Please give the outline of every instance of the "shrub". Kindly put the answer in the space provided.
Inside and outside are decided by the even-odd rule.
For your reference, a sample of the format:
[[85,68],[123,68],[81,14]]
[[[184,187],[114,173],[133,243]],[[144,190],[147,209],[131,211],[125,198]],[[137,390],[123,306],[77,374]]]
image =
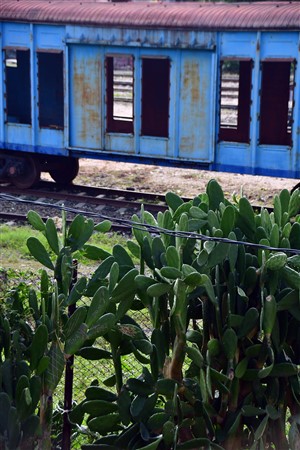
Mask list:
[[[94,360],[111,359],[114,367],[114,376],[102,381],[108,388],[104,388],[94,381],[85,393],[86,398],[69,413],[70,422],[80,427],[85,419],[94,443],[83,445],[84,449],[206,449],[211,448],[228,450],[274,448],[279,450],[294,449],[299,445],[299,406],[300,402],[299,359],[300,218],[297,214],[300,206],[300,193],[296,190],[291,196],[286,189],[274,197],[274,210],[254,212],[246,197],[229,203],[216,181],[210,180],[205,192],[187,203],[171,192],[166,197],[169,209],[155,217],[146,211],[132,217],[134,240],[128,241],[127,249],[118,244],[114,245],[111,253],[87,243],[94,231],[108,231],[110,223],[95,224],[92,220],[79,216],[59,235],[51,218],[45,224],[35,212],[29,212],[29,222],[45,236],[51,252],[35,237],[28,238],[27,245],[32,255],[49,270],[42,271],[40,292],[31,291],[28,300],[35,323],[26,324],[27,339],[11,330],[8,317],[1,317],[1,356],[0,369],[2,376],[0,399],[6,408],[8,418],[14,418],[18,435],[12,445],[9,440],[9,425],[0,430],[2,441],[10,448],[22,444],[23,416],[24,407],[31,402],[32,408],[27,411],[40,419],[34,435],[42,449],[50,448],[52,397],[63,371],[65,360],[72,355]],[[74,272],[73,256],[77,252],[100,263],[90,278],[81,277],[72,283]],[[143,365],[140,376],[127,379],[122,363],[123,356],[129,356]],[[5,380],[7,366],[16,363],[23,367],[10,390]],[[152,332],[143,329],[135,311],[146,310],[152,325]],[[40,379],[39,400],[33,402],[32,380]],[[67,307],[77,303],[78,307],[71,317],[66,314]],[[108,343],[101,348],[95,345],[98,336]],[[291,424],[287,435],[286,425],[288,418]]]
[[[133,216],[135,241],[128,242],[129,251],[141,260],[138,274],[124,248],[115,252],[114,259],[107,258],[111,266],[109,277],[116,279],[111,267],[117,263],[121,272],[126,274],[121,282],[107,293],[114,314],[117,309],[117,320],[114,326],[105,336],[110,343],[116,371],[116,396],[107,401],[108,392],[99,387],[88,387],[85,399],[77,408],[70,420],[80,423],[86,413],[89,428],[98,438],[93,445],[82,448],[147,449],[199,449],[204,448],[245,449],[275,448],[279,450],[294,448],[299,444],[298,419],[300,394],[299,373],[299,328],[300,246],[300,228],[299,217],[300,195],[297,190],[291,195],[285,190],[274,197],[274,210],[270,212],[264,208],[256,214],[246,198],[230,203],[215,180],[210,180],[205,193],[188,202],[171,193],[166,196],[169,210],[155,217],[143,210],[140,218]],[[120,356],[131,352],[145,366],[139,377],[123,380]],[[129,319],[126,312],[133,305],[143,307],[148,311],[153,327],[151,336],[146,335],[138,324]],[[291,424],[288,437],[286,431],[288,416]]]

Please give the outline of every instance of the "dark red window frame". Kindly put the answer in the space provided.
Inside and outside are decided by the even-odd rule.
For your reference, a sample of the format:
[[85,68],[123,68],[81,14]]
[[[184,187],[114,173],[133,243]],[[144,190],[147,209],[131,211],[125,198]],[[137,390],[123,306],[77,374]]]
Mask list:
[[146,136],[169,137],[169,129],[170,77],[170,59],[164,58],[147,57],[142,59],[142,118],[141,129],[142,135]]
[[5,49],[5,63],[6,99],[6,108],[7,122],[26,124],[31,124],[31,92],[30,69],[30,49]]
[[237,125],[232,127],[221,124],[221,85],[220,87],[220,117],[219,140],[222,141],[229,141],[245,143],[250,143],[250,119],[251,121],[250,112],[251,105],[252,73],[253,61],[250,59],[231,59],[225,59],[221,61],[221,84],[222,82],[222,66],[225,61],[237,61],[239,64],[239,76],[238,95],[237,118]]
[[266,60],[261,63],[262,76],[261,93],[260,120],[260,134],[259,143],[269,145],[283,145],[292,146],[292,137],[291,128],[287,124],[293,120],[288,115],[292,116],[293,108],[289,108],[290,87],[291,75],[291,68],[292,60]]
[[39,108],[39,126],[42,128],[49,128],[62,130],[64,127],[64,55],[62,51],[57,52],[53,51],[38,51],[37,55],[38,59],[38,76]]
[[[133,125],[133,120],[129,120],[115,119],[114,116],[114,56],[106,56],[106,97],[107,119],[107,131],[110,132],[128,133],[132,134],[134,130]],[[134,58],[130,55],[133,63],[134,63]]]

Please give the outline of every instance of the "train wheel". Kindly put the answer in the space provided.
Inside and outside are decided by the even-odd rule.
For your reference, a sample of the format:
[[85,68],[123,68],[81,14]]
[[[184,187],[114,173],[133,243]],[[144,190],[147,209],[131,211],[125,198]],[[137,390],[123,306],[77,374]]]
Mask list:
[[300,182],[296,184],[291,190],[291,195],[295,190],[300,189]]
[[31,156],[24,157],[23,173],[19,175],[11,177],[11,181],[16,187],[25,189],[29,188],[35,184],[39,182],[41,173],[40,166],[39,162]]
[[59,168],[52,169],[48,171],[50,175],[54,181],[60,184],[69,184],[75,179],[78,174],[79,170],[79,164],[78,159],[72,158],[68,158],[66,162],[60,164]]

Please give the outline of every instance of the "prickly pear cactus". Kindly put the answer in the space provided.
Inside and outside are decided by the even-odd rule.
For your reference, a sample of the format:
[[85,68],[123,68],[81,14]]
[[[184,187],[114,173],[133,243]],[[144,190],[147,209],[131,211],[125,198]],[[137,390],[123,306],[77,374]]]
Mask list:
[[29,341],[31,337],[30,332],[23,320],[20,329],[12,329],[8,319],[3,315],[0,316],[0,352],[1,356],[0,367],[0,449],[33,449],[36,444],[38,435],[40,430],[39,423],[39,418],[36,411],[39,402],[41,385],[41,378],[37,375],[33,374],[27,361],[24,343]]
[[[30,211],[28,217],[29,223],[46,237],[47,246],[39,238],[29,237],[27,245],[33,257],[46,268],[41,271],[40,290],[30,290],[24,305],[18,304],[19,311],[12,310],[10,316],[5,309],[0,317],[0,449],[52,449],[51,432],[54,393],[63,375],[66,360],[76,353],[88,358],[94,357],[111,358],[111,352],[90,347],[96,339],[110,331],[126,310],[123,305],[121,309],[112,306],[110,292],[116,304],[125,295],[128,302],[133,300],[128,298],[135,277],[138,272],[133,265],[126,271],[120,270],[116,258],[87,243],[93,232],[107,232],[111,226],[108,220],[96,225],[93,221],[77,215],[68,228],[64,219],[61,233],[57,230],[51,217],[45,223],[37,213]],[[74,280],[75,268],[73,258],[74,252],[81,252],[86,257],[95,259],[106,260],[89,280],[84,277]],[[67,307],[81,300],[86,299],[87,306],[80,306],[70,318],[67,313]],[[110,271],[111,277],[109,285],[103,280]],[[20,320],[11,320],[17,314],[21,316]],[[110,263],[109,256],[113,259],[113,270]],[[120,387],[123,381],[119,380]]]
[[[86,392],[86,397],[70,414],[71,422],[80,426],[85,420],[94,442],[81,448],[147,449],[224,449],[228,450],[274,448],[278,450],[295,449],[300,445],[298,428],[300,396],[299,369],[299,346],[300,234],[300,195],[297,190],[291,194],[286,190],[275,196],[273,212],[264,208],[254,212],[247,198],[227,200],[218,183],[211,179],[205,192],[187,203],[174,193],[165,195],[169,209],[156,217],[142,209],[141,214],[133,216],[133,239],[128,242],[128,250],[116,244],[110,254],[87,243],[93,231],[108,231],[110,224],[106,221],[96,225],[89,219],[79,216],[59,234],[50,218],[44,223],[34,211],[28,214],[29,222],[46,237],[47,247],[39,239],[31,238],[27,242],[31,253],[47,270],[42,271],[40,292],[31,293],[28,300],[32,312],[34,327],[23,327],[22,336],[26,335],[26,348],[20,347],[18,334],[11,332],[9,321],[3,317],[0,324],[1,346],[0,434],[4,448],[21,448],[25,428],[42,449],[51,448],[51,398],[63,373],[65,360],[72,354],[89,359],[112,359],[115,375],[104,381],[111,391],[93,382]],[[73,281],[74,269],[73,260],[74,252],[80,252],[87,257],[101,262],[90,278],[82,277]],[[139,377],[128,379],[122,363],[123,355],[129,355],[144,366]],[[143,310],[148,316],[152,326],[152,333],[146,332],[136,318],[136,310]],[[66,308],[85,298],[87,306],[79,306],[73,316],[67,317]],[[93,345],[97,337],[103,337],[111,348],[99,349]],[[285,429],[289,417],[290,428]]]
[[[86,413],[88,426],[98,437],[94,446],[106,445],[122,449],[191,449],[222,448],[228,450],[274,448],[278,450],[299,448],[300,440],[297,432],[300,398],[299,361],[299,321],[300,256],[297,252],[300,248],[300,195],[298,190],[291,195],[286,189],[274,197],[274,208],[271,213],[265,208],[255,212],[247,199],[243,197],[232,202],[226,199],[218,183],[211,179],[205,192],[187,203],[174,193],[168,193],[166,199],[170,210],[154,216],[142,209],[141,216],[133,216],[133,234],[135,239],[127,243],[129,251],[140,260],[140,269],[133,279],[135,287],[134,301],[141,302],[153,325],[152,336],[140,334],[140,339],[132,339],[131,344],[140,351],[132,355],[145,363],[140,377],[126,380],[111,401],[111,410],[107,415],[100,409],[107,392],[89,388],[73,419],[80,424]],[[147,224],[157,229],[155,235],[148,233]],[[289,433],[285,430],[288,417],[291,424]]]

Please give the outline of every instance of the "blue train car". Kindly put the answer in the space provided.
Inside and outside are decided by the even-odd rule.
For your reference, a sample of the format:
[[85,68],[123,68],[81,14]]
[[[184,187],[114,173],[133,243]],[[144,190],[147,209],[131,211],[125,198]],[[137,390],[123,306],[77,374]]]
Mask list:
[[56,182],[71,182],[78,174],[78,159],[84,157],[195,167],[213,170],[298,178],[300,173],[300,2],[224,3],[179,2],[123,3],[102,3],[95,0],[1,0],[0,17],[0,45],[2,53],[2,67],[0,73],[0,178],[10,178],[17,186],[26,187],[38,182],[41,171],[48,171]]

